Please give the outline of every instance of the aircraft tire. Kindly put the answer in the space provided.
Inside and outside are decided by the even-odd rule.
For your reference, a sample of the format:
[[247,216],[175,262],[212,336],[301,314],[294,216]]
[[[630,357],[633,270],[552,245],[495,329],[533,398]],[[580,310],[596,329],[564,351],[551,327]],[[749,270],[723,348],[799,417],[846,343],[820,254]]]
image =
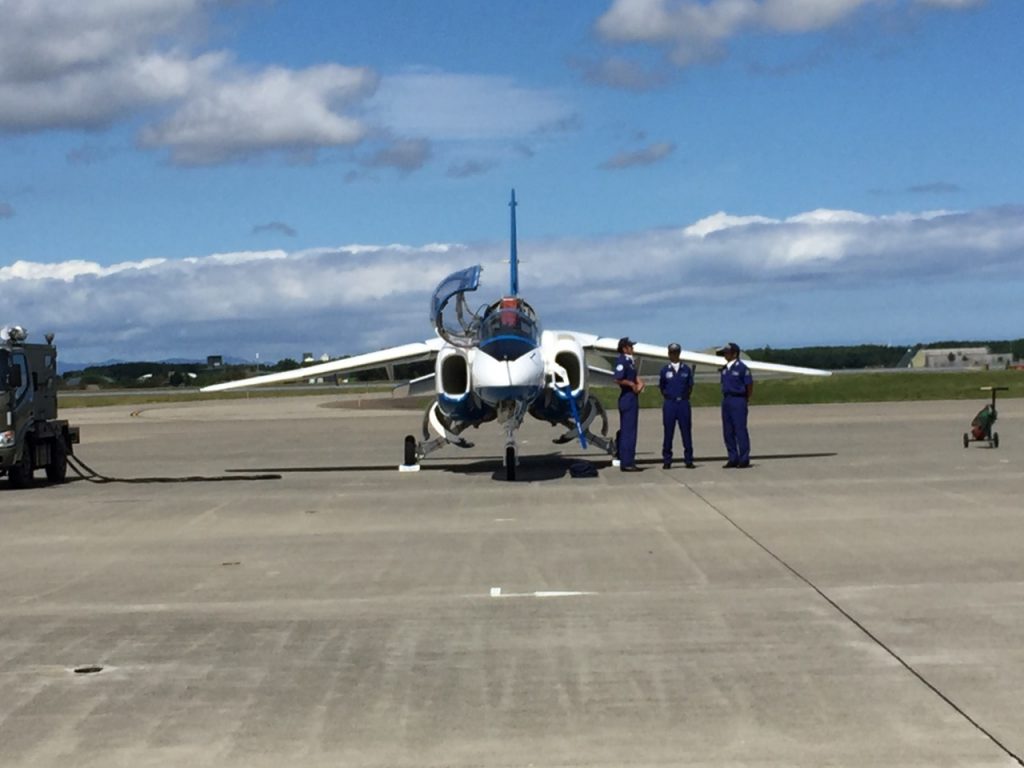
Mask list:
[[967,448],[969,444],[969,437],[967,433],[963,433],[963,448]]
[[506,475],[506,481],[516,481],[516,453],[514,447],[508,446],[506,449],[505,461]]
[[416,442],[415,437],[411,435],[407,435],[404,441],[404,457],[403,464],[406,466],[412,466],[416,464]]
[[993,447],[998,449],[999,445],[999,436],[997,432],[994,432],[992,436],[993,438]]

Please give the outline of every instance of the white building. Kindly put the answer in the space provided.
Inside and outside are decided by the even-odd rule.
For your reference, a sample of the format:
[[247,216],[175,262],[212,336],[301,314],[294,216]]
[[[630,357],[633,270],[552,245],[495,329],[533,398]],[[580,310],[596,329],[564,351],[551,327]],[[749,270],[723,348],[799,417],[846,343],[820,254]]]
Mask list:
[[914,356],[911,362],[911,368],[948,369],[1006,369],[1012,362],[1012,355],[1008,353],[992,354],[988,347],[967,347],[963,348],[921,349]]

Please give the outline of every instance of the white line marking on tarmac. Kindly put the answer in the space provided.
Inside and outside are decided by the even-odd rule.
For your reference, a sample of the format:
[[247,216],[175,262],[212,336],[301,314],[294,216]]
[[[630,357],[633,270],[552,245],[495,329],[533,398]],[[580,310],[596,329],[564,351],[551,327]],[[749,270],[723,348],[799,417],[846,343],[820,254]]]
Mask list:
[[594,595],[598,593],[589,591],[539,591],[527,593],[503,593],[501,587],[490,587],[490,597],[528,597],[541,598],[564,597]]
[[541,598],[550,597],[562,597],[577,596],[592,595],[597,593],[586,591],[539,591],[532,593],[532,596]]

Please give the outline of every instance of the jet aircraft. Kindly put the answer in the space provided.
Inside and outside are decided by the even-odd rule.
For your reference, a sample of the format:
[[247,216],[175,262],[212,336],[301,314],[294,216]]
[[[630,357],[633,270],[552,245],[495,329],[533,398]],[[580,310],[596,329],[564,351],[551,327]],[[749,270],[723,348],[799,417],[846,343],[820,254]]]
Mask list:
[[[588,363],[587,352],[609,360],[617,354],[617,340],[573,331],[543,330],[534,308],[519,295],[516,213],[517,203],[513,189],[510,202],[510,282],[507,294],[473,311],[466,297],[479,288],[482,267],[477,265],[452,273],[437,286],[430,301],[430,316],[436,338],[293,370],[208,386],[202,392],[237,389],[429,360],[434,360],[434,372],[409,383],[409,394],[434,393],[435,399],[427,408],[422,421],[422,440],[410,435],[405,440],[402,470],[418,470],[420,460],[446,444],[466,448],[473,446],[462,434],[492,420],[500,424],[505,436],[504,468],[507,480],[515,480],[518,457],[516,433],[528,415],[566,430],[553,441],[560,444],[578,440],[584,450],[591,444],[614,456],[616,449],[614,438],[609,437],[607,412],[588,388],[591,376],[611,380],[611,371]],[[745,360],[752,370],[828,376],[828,371]],[[715,355],[683,350],[680,356],[686,362],[722,367],[727,361]],[[667,359],[666,347],[637,343],[633,351],[638,358]]]

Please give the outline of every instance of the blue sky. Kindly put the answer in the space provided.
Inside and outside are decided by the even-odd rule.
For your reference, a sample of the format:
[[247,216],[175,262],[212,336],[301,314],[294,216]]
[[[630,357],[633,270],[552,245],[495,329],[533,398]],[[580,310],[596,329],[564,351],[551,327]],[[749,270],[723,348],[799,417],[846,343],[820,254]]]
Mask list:
[[5,322],[57,333],[66,360],[223,354],[270,359],[311,351],[339,355],[428,337],[428,293],[447,272],[477,262],[485,265],[482,302],[505,287],[508,190],[519,193],[521,287],[547,325],[699,349],[726,340],[775,346],[1021,336],[1024,277],[1024,54],[1019,43],[1024,4],[1010,0],[527,0],[510,5],[469,1],[88,0],[77,4],[2,0],[5,23],[0,29],[0,276]]

